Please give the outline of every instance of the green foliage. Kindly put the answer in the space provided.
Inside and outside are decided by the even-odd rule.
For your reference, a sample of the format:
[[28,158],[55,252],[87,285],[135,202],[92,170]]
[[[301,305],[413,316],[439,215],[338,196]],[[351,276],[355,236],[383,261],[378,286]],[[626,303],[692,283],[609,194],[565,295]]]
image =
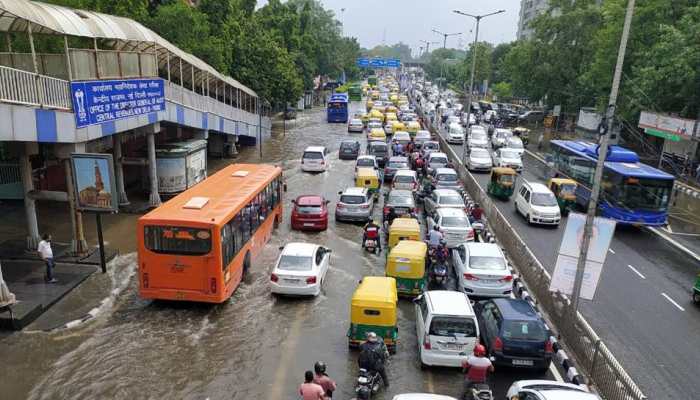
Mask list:
[[379,57],[384,58],[399,59],[404,62],[411,61],[412,59],[410,46],[402,42],[400,42],[390,46],[384,45],[378,45],[373,48],[368,50],[364,50],[364,54],[369,57]]
[[492,90],[495,96],[499,99],[509,99],[513,97],[513,92],[511,84],[507,82],[500,82],[492,85]]

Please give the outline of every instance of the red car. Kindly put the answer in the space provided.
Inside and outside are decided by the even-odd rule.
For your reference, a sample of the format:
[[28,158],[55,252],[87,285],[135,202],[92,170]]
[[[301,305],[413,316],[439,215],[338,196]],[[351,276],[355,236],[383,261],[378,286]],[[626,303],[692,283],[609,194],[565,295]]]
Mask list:
[[291,218],[292,229],[299,230],[326,230],[328,225],[328,212],[327,205],[329,201],[318,195],[303,195],[292,201],[294,205]]

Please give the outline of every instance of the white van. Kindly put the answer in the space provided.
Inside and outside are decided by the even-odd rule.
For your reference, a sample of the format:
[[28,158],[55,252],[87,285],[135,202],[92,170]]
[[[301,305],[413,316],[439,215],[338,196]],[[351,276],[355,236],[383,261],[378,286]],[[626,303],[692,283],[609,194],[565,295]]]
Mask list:
[[479,332],[477,320],[467,295],[461,292],[441,290],[425,292],[414,300],[416,316],[416,325],[419,348],[420,360],[422,365],[460,367],[464,357],[459,354],[463,352],[471,352],[478,340]]
[[446,139],[448,143],[463,144],[465,139],[465,133],[463,128],[458,122],[454,122],[448,125],[447,137]]
[[528,223],[536,224],[558,225],[561,219],[560,209],[556,198],[549,188],[543,184],[524,181],[518,191],[515,201],[515,209],[527,219]]
[[307,172],[325,172],[330,166],[329,154],[327,148],[323,146],[310,146],[305,149],[301,161],[301,170]]

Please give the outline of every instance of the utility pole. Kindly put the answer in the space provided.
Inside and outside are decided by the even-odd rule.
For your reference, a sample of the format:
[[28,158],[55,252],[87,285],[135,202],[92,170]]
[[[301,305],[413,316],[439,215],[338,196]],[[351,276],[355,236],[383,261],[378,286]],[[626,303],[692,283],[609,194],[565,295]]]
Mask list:
[[431,30],[435,33],[443,36],[443,49],[447,48],[446,47],[446,43],[447,37],[452,36],[457,36],[462,34],[461,32],[455,33],[449,33],[449,34],[433,29]]
[[426,54],[427,56],[430,52],[430,45],[433,44],[439,44],[439,42],[432,42],[423,40],[419,40],[426,45],[425,55]]
[[[476,29],[475,36],[472,48],[472,65],[471,69],[469,90],[467,94],[467,108],[468,112],[467,129],[469,129],[469,117],[471,114],[472,107],[471,106],[474,81],[476,64],[476,55],[480,20],[486,17],[506,12],[504,10],[500,10],[488,14],[480,15],[473,15],[456,10],[452,10],[455,13],[476,19]],[[465,160],[467,152],[467,146],[463,144],[463,150],[462,159]]]
[[605,120],[601,123],[597,162],[591,192],[578,262],[571,301],[572,315],[574,319],[578,309],[579,300],[585,268],[600,191],[605,159],[607,154],[610,134],[613,128],[615,111],[626,50],[636,0],[628,0],[627,8],[620,42],[608,106],[606,111]]

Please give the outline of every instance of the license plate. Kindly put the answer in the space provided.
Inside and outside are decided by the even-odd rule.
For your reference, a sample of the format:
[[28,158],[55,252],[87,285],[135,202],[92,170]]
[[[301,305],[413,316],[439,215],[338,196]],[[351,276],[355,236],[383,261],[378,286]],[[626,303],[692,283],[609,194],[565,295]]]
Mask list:
[[297,279],[284,279],[282,280],[286,283],[292,284],[296,284],[295,285],[299,283],[299,280]]
[[312,223],[304,223],[303,226],[308,227],[312,227],[315,225]]
[[525,360],[513,359],[512,362],[513,365],[526,366],[533,366],[533,361],[531,360]]
[[463,348],[464,347],[460,344],[447,343],[446,348],[449,350],[462,350]]
[[406,211],[408,210],[402,209],[395,209],[396,214],[401,215],[402,215],[408,212]]

